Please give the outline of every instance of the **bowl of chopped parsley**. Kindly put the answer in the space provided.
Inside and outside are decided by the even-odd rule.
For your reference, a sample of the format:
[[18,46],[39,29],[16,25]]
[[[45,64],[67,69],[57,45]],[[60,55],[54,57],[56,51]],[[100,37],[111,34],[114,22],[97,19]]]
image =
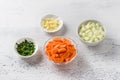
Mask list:
[[31,57],[37,53],[38,47],[34,40],[30,38],[29,38],[25,37],[27,38],[22,38],[18,40],[15,44],[15,49],[19,56],[23,58],[27,58]]

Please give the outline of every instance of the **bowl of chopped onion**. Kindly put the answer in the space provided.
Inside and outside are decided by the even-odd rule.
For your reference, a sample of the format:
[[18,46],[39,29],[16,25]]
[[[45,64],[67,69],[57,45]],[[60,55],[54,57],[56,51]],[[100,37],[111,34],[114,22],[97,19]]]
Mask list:
[[88,20],[83,22],[79,25],[78,30],[78,34],[81,41],[89,46],[94,46],[101,42],[101,40],[102,42],[105,37],[105,31],[106,33],[105,29],[99,21],[93,20]]

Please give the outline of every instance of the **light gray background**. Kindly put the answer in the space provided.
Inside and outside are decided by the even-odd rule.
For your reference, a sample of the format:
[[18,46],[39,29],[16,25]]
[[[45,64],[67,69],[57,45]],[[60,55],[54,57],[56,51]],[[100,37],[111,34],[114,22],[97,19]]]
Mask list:
[[[120,0],[0,0],[0,80],[120,80]],[[76,43],[78,51],[77,57],[70,64],[61,66],[57,66],[51,63],[46,57],[43,48],[44,50],[44,45],[47,40],[52,37],[57,35],[62,36],[66,36],[74,40]],[[88,19],[95,19],[101,22],[106,29],[107,31],[107,35],[104,41],[99,45],[95,47],[88,47],[81,43],[77,34],[77,29],[79,25],[82,21],[83,21]],[[16,41],[17,40],[23,37],[30,37],[34,39],[39,45],[39,51],[37,55],[30,59],[24,60],[22,59],[17,56],[15,51],[14,50],[14,45]],[[40,20],[43,15],[48,14],[50,14],[48,13],[55,14],[61,17],[64,22],[64,28],[60,31],[54,34],[48,34],[41,30],[40,24]]]

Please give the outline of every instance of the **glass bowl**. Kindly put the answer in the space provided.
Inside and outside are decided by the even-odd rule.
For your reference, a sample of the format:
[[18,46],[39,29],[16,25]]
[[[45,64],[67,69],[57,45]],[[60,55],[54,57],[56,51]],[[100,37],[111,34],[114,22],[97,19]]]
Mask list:
[[[61,36],[57,36],[55,37],[53,37],[47,40],[44,46],[44,50],[47,57],[52,63],[59,65],[67,64],[73,61],[75,58],[77,54],[77,50],[76,45],[74,41],[72,39]],[[76,52],[74,56],[75,57],[72,57],[69,61],[65,62],[56,62],[53,60],[49,59],[49,57],[46,52],[46,48],[47,44],[55,38],[57,37],[62,38],[65,38],[69,40],[74,47]]]

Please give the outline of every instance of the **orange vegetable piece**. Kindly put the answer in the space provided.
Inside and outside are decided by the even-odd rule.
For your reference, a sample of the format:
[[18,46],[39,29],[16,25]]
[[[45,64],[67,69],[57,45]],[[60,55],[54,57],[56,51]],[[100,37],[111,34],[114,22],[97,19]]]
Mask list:
[[54,54],[56,54],[58,52],[57,48],[53,48],[51,52]]
[[60,48],[66,48],[66,44],[62,45],[60,45]]
[[53,41],[59,42],[63,42],[62,41],[59,37],[55,37],[54,39],[53,37]]
[[65,52],[63,56],[62,56],[64,59],[68,57],[69,56],[69,52],[67,52],[69,51]]
[[66,58],[65,61],[66,62],[70,61],[72,59],[70,58]]
[[59,50],[58,48],[58,53],[62,53],[67,51],[66,50],[65,48],[60,48]]

